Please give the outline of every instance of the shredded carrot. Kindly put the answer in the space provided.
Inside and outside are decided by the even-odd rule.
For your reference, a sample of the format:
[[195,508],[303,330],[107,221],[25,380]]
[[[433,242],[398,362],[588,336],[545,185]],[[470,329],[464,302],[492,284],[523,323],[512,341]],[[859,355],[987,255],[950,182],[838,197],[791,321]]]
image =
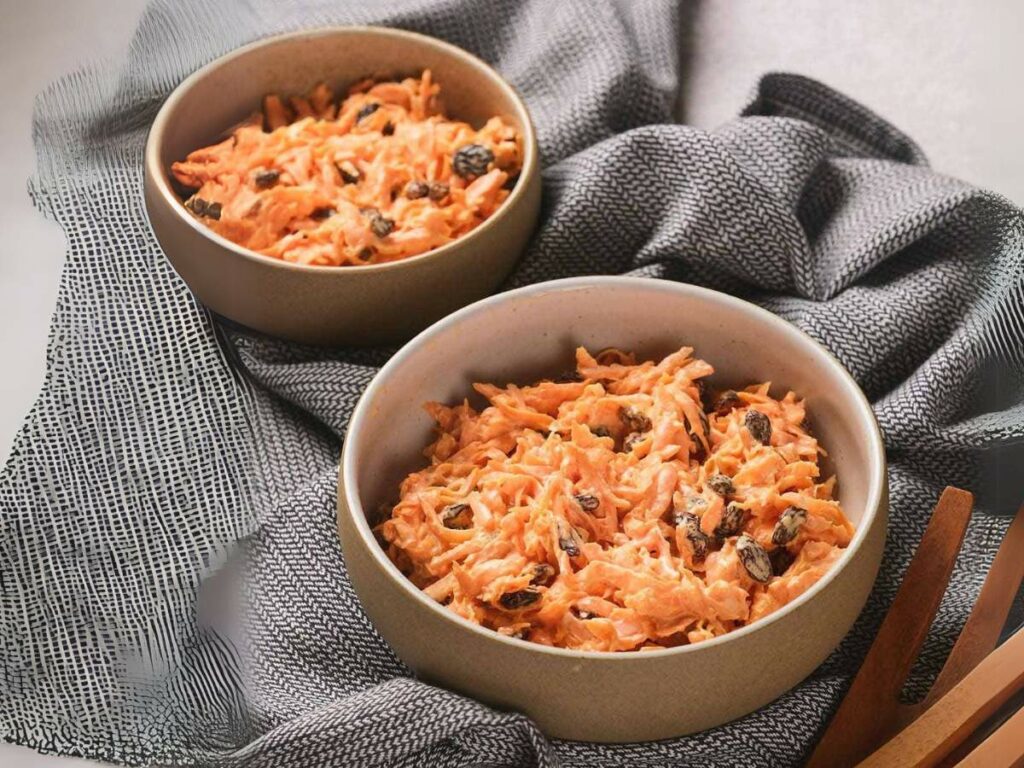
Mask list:
[[522,140],[514,127],[494,116],[479,129],[444,116],[438,86],[427,69],[421,76],[386,82],[360,81],[339,105],[323,82],[305,97],[265,96],[262,114],[235,128],[226,141],[194,151],[171,168],[176,180],[194,192],[184,206],[213,231],[246,248],[294,263],[314,265],[365,265],[401,260],[433,250],[467,234],[496,212],[508,195],[522,166]]
[[804,426],[805,406],[792,391],[775,400],[766,383],[720,394],[714,404],[705,406],[705,379],[714,369],[685,347],[659,361],[637,364],[632,356],[613,349],[595,357],[579,348],[573,380],[522,386],[474,385],[489,404],[478,412],[466,401],[453,407],[431,402],[425,406],[437,423],[437,438],[426,450],[429,466],[408,476],[401,485],[400,499],[377,529],[391,559],[424,593],[464,618],[503,633],[545,645],[595,651],[624,651],[679,646],[718,636],[762,618],[806,591],[836,562],[854,531],[833,494],[835,478],[819,479],[821,448]]

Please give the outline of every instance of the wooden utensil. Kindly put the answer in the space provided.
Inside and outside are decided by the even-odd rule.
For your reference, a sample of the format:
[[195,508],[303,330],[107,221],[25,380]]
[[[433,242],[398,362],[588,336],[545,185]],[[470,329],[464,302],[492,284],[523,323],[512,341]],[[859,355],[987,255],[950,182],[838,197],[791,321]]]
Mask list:
[[[967,737],[1024,685],[1024,634],[1018,633],[985,658],[965,677],[909,726],[860,764],[860,768],[925,768],[935,765]],[[1011,765],[1009,753],[1002,753],[996,761],[984,763],[986,768]],[[999,742],[988,746],[987,752],[999,752]],[[1017,744],[1019,757],[1022,745]]]
[[920,704],[908,709],[915,718],[937,701],[996,647],[1000,634],[1024,577],[1024,505],[1022,505],[1007,531],[993,562],[978,598],[947,660],[926,697]]
[[987,739],[958,764],[959,768],[1019,768],[1024,765],[1024,708],[1022,708]]
[[[1024,664],[1024,635],[1016,636],[1002,646],[998,656],[993,651],[1024,573],[1024,507],[1019,511],[1000,548],[974,608],[932,689],[920,705],[899,704],[898,696],[923,643],[946,588],[969,520],[973,501],[971,493],[948,487],[943,493],[883,625],[847,695],[807,764],[811,768],[840,768],[853,765],[870,754],[909,723],[929,715],[923,726],[917,726],[883,755],[886,760],[895,760],[898,748],[919,760],[899,765],[932,765],[951,751],[1019,688],[1014,676],[1014,648]],[[1015,733],[1013,727],[999,738],[1008,739]],[[973,670],[979,673],[968,682],[965,677]],[[988,663],[983,671],[979,666],[983,659]]]

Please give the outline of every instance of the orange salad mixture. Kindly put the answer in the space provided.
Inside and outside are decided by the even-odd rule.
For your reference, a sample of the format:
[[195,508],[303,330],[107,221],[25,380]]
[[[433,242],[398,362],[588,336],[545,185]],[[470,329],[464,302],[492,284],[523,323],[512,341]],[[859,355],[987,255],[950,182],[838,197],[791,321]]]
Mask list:
[[186,208],[212,230],[239,245],[286,261],[311,265],[364,265],[394,261],[425,253],[465,235],[493,214],[508,196],[522,165],[522,140],[514,128],[496,116],[479,129],[444,116],[439,87],[428,69],[419,77],[383,82],[365,80],[353,86],[339,105],[326,84],[320,84],[306,97],[293,97],[286,103],[274,95],[265,98],[263,112],[235,129],[226,141],[194,151],[171,168],[176,180],[194,192],[185,202]]
[[775,400],[766,382],[709,398],[703,381],[714,369],[685,347],[658,362],[637,363],[632,356],[613,349],[594,357],[581,347],[572,380],[546,381],[530,386],[474,385],[490,404],[478,413],[467,402],[451,407],[434,402],[425,406],[438,424],[438,438],[426,451],[430,465],[404,479],[400,500],[376,530],[393,562],[426,594],[460,616],[504,634],[551,646],[594,651],[644,650],[697,643],[754,622],[803,594],[835,564],[854,531],[833,495],[835,478],[820,479],[819,456],[825,453],[804,426],[805,406],[792,391]]

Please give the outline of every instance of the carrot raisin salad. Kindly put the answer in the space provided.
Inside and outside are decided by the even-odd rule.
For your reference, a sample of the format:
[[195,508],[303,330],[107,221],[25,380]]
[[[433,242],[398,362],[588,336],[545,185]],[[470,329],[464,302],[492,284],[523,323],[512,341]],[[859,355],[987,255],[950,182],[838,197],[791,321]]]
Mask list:
[[494,213],[508,196],[522,166],[522,141],[514,127],[494,116],[479,129],[444,116],[439,87],[427,69],[421,76],[386,82],[365,80],[353,85],[339,105],[328,87],[321,83],[306,97],[292,97],[287,104],[274,94],[265,98],[262,112],[237,128],[226,141],[194,151],[171,168],[175,179],[194,193],[184,202],[187,209],[213,231],[246,248],[294,263],[313,265],[364,265],[394,261],[425,253],[467,234]]
[[531,386],[474,385],[490,404],[478,413],[467,402],[451,407],[434,402],[425,406],[437,423],[438,437],[425,451],[431,465],[405,478],[399,502],[377,529],[391,559],[426,594],[460,616],[504,634],[551,646],[603,652],[653,649],[701,642],[758,620],[804,593],[832,567],[852,538],[853,528],[833,495],[835,478],[820,479],[820,446],[804,427],[805,405],[792,391],[775,400],[767,383],[720,393],[707,407],[705,379],[714,369],[685,347],[659,361],[638,363],[632,355],[609,349],[595,357],[578,348],[575,373],[569,380],[540,382]]

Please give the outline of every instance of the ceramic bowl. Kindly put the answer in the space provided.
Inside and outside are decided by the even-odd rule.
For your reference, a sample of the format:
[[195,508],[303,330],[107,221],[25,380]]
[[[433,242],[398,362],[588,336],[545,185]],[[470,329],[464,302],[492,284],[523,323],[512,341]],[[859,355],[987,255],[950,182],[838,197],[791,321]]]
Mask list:
[[[751,304],[717,292],[667,281],[618,277],[587,277],[538,284],[480,301],[433,325],[395,355],[367,388],[352,417],[341,461],[338,500],[338,524],[348,572],[370,620],[396,653],[423,679],[471,696],[498,708],[523,711],[551,737],[610,742],[660,739],[702,730],[745,715],[773,700],[808,676],[840,642],[859,614],[872,587],[882,555],[887,519],[886,467],[882,438],[868,402],[852,378],[826,350],[791,324]],[[402,477],[423,466],[422,450],[432,439],[432,422],[420,406],[426,401],[458,402],[470,393],[473,381],[529,383],[565,370],[578,344],[595,350],[614,345],[651,360],[687,344],[717,369],[711,383],[720,388],[770,380],[777,395],[791,388],[806,398],[812,429],[830,455],[825,470],[838,475],[838,496],[857,532],[836,566],[806,594],[761,621],[709,641],[671,649],[616,654],[555,649],[504,636],[461,619],[423,594],[398,571],[374,538],[368,517],[382,502],[394,502]]]
[[[532,233],[539,212],[540,184],[536,139],[527,109],[515,92],[492,68],[463,50],[430,37],[394,29],[363,27],[338,27],[279,36],[250,44],[208,64],[181,83],[163,104],[150,130],[144,157],[146,207],[155,235],[172,264],[200,301],[219,314],[251,328],[286,339],[317,344],[376,344],[402,341],[446,314],[490,293],[511,271]],[[381,265],[333,267],[295,265],[245,249],[210,231],[186,212],[169,176],[170,165],[193,150],[224,138],[227,129],[258,109],[265,93],[302,94],[323,80],[338,92],[368,74],[400,77],[430,67],[450,115],[477,125],[498,114],[517,127],[523,137],[524,163],[518,183],[498,212],[467,236],[426,254]]]

